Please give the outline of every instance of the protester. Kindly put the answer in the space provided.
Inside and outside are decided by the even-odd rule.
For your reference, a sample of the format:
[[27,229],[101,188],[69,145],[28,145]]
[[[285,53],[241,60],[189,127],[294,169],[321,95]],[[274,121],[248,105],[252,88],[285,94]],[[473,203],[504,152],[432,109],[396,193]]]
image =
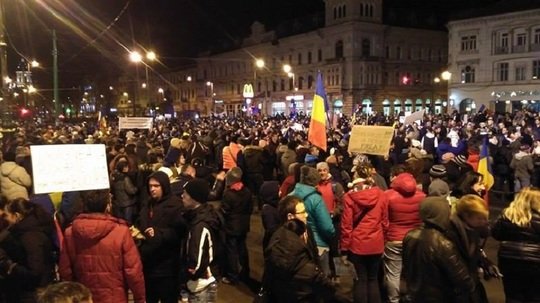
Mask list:
[[66,229],[64,241],[65,245],[60,257],[59,270],[62,280],[79,282],[89,288],[95,302],[128,302],[127,290],[131,290],[134,302],[142,303],[146,302],[145,287],[142,264],[139,253],[132,238],[129,228],[125,221],[110,216],[112,205],[109,190],[96,190],[81,193],[85,208],[85,212],[76,218],[71,226]]

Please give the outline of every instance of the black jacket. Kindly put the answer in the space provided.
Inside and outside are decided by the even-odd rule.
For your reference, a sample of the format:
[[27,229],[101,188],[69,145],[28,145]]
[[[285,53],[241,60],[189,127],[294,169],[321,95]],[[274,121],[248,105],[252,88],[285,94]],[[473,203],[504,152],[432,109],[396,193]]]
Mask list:
[[131,179],[125,174],[117,171],[112,174],[112,193],[114,198],[113,203],[114,206],[119,208],[131,206],[136,203],[136,194],[138,189],[133,183]]
[[217,232],[220,226],[220,223],[216,212],[210,204],[205,203],[195,209],[187,210],[184,215],[188,224],[189,233],[186,240],[183,261],[187,271],[187,278],[191,280],[196,280],[202,278],[208,278],[208,271],[213,262],[213,258],[217,255],[216,248],[219,243]]
[[502,258],[532,262],[540,265],[540,215],[537,211],[532,211],[532,218],[529,226],[525,227],[519,227],[503,216],[499,217],[492,230],[492,235],[496,240],[501,241],[499,249],[499,258]]
[[242,161],[239,161],[239,165],[245,175],[254,174],[262,174],[264,166],[263,163],[263,151],[261,147],[255,146],[250,145],[245,148],[242,153],[243,156]]
[[0,244],[0,248],[4,249],[12,261],[17,263],[10,275],[0,283],[4,283],[5,290],[6,302],[36,302],[36,289],[46,286],[52,282],[54,277],[54,247],[52,239],[52,235],[54,231],[54,224],[52,218],[41,207],[36,205],[35,209],[19,222],[9,228],[9,233]]
[[[296,232],[288,228],[287,223],[275,231],[272,236],[269,244],[265,251],[265,285],[270,291],[275,302],[318,302],[316,300],[324,297],[328,298],[332,296],[335,290],[330,280],[326,277],[317,264],[316,250],[310,248]],[[313,240],[307,242],[313,245]]]
[[185,236],[186,224],[182,216],[182,211],[181,202],[172,195],[168,176],[164,173],[159,171],[152,174],[149,178],[155,178],[161,185],[163,193],[163,197],[158,201],[151,199],[143,204],[140,214],[139,229],[143,232],[150,227],[154,228],[155,232],[155,236],[151,238],[147,237],[141,244],[140,249],[145,277],[176,277],[179,273],[180,252],[182,240]]
[[228,188],[224,191],[221,206],[224,216],[225,230],[226,234],[236,236],[246,235],[250,229],[250,219],[253,209],[252,196],[248,188],[242,185],[242,189],[238,190]]
[[455,290],[460,290],[466,293],[472,292],[474,287],[474,283],[469,274],[468,269],[462,259],[455,245],[444,235],[444,231],[434,225],[428,224],[420,228],[410,231],[406,236],[403,243],[403,273],[407,282],[408,294],[410,302],[424,303],[424,302],[443,303],[455,303],[459,302],[459,295]]

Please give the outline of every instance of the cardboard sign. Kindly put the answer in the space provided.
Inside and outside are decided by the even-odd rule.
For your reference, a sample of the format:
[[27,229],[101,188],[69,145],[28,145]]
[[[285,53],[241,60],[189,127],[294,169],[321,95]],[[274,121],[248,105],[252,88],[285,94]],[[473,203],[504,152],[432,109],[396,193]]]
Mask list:
[[388,155],[392,138],[394,133],[394,128],[382,126],[354,126],[352,130],[348,148],[348,152],[355,152],[365,154],[379,155],[384,156]]
[[153,126],[153,119],[150,117],[119,117],[119,129],[149,129],[151,130]]
[[33,179],[34,191],[36,194],[45,193],[101,189],[105,189],[109,188],[109,179],[106,156],[105,145],[101,144],[60,144],[58,145],[36,145],[30,146],[33,172]]
[[404,124],[407,125],[414,123],[416,121],[422,121],[423,119],[425,110],[423,109],[424,110],[417,111],[405,117]]

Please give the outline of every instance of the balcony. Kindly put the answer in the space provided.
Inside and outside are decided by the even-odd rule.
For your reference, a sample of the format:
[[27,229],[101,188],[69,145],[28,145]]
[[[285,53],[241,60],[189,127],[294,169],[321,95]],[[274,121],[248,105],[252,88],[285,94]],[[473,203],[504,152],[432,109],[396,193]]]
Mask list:
[[532,52],[533,51],[540,51],[540,43],[536,43],[538,44],[531,44],[530,48]]
[[502,47],[500,46],[495,48],[495,55],[506,54],[508,54],[509,50],[509,48],[507,47]]
[[525,45],[517,45],[513,47],[513,51],[511,52],[516,53],[523,53],[527,51],[527,46]]

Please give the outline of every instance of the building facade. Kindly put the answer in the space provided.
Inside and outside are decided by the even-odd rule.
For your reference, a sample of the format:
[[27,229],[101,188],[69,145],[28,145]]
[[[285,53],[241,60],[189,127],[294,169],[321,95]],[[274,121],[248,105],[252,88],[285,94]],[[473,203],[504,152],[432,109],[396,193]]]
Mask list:
[[[202,114],[221,113],[234,114],[260,112],[269,115],[296,112],[310,112],[318,72],[322,72],[329,105],[334,112],[342,112],[349,115],[355,110],[369,113],[376,111],[389,115],[401,112],[411,112],[428,107],[433,112],[447,111],[447,87],[445,81],[433,81],[447,68],[448,41],[446,32],[384,25],[382,0],[326,0],[325,25],[314,30],[295,35],[280,37],[273,31],[266,31],[262,24],[256,23],[251,26],[251,35],[243,41],[242,46],[235,50],[200,57],[195,66],[164,75],[166,81],[158,85],[170,87],[175,111],[195,111]],[[251,84],[254,92],[253,98],[245,98],[243,93],[245,84]],[[290,66],[290,71],[284,72],[284,65]]]
[[450,105],[462,112],[471,112],[483,105],[492,110],[499,112],[507,112],[517,110],[527,106],[537,106],[540,102],[540,9],[533,9],[524,11],[452,21],[448,23],[449,35],[449,71],[453,74],[449,85]]

